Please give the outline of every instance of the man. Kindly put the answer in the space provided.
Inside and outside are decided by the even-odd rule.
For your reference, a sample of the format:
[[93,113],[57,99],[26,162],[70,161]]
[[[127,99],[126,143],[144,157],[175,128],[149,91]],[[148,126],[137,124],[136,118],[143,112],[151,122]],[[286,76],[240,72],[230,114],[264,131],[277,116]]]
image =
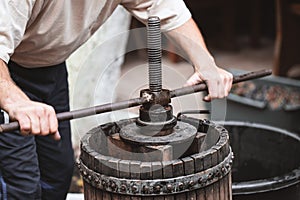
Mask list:
[[70,133],[70,126],[68,122],[58,123],[55,113],[69,110],[68,96],[67,73],[65,66],[65,60],[97,30],[111,14],[117,5],[121,4],[136,17],[144,23],[149,16],[158,16],[161,20],[162,30],[181,48],[185,51],[195,68],[195,72],[187,82],[188,85],[205,81],[209,89],[209,94],[203,99],[209,101],[215,98],[222,98],[228,95],[232,82],[232,75],[216,66],[214,60],[207,50],[201,34],[191,17],[190,13],[184,4],[182,0],[63,0],[1,0],[0,5],[0,108],[7,112],[11,120],[17,120],[20,125],[20,133],[5,133],[0,135],[0,173],[1,194],[3,199],[52,199],[60,200],[66,197],[72,174],[73,156]]

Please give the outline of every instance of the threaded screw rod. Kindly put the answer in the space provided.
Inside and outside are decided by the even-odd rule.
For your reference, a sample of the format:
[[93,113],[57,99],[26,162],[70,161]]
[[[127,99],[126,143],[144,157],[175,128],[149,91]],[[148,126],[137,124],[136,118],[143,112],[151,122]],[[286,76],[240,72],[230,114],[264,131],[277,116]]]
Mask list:
[[148,70],[149,76],[149,87],[150,91],[155,92],[161,92],[162,88],[162,68],[161,63],[162,65],[161,57],[162,59],[161,46],[161,38],[160,19],[157,17],[153,16],[148,18],[147,40],[148,46],[148,58],[149,72]]

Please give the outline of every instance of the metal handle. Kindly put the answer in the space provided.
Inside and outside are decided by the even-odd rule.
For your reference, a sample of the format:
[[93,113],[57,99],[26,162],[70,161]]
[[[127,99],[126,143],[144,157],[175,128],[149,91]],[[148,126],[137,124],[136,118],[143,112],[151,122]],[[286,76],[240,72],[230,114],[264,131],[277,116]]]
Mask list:
[[[60,121],[70,120],[84,117],[103,113],[138,106],[151,101],[151,100],[144,97],[132,99],[119,102],[106,104],[87,108],[83,109],[66,112],[60,113],[57,114],[57,119]],[[170,91],[170,98],[178,97],[181,96],[207,90],[207,87],[205,83],[202,83],[195,85],[181,88]],[[233,80],[233,84],[253,79],[264,77],[272,74],[272,70],[268,69],[269,70],[262,70],[243,74],[238,76],[234,76]],[[4,124],[0,125],[0,133],[14,131],[20,128],[18,122],[10,122],[12,123]]]

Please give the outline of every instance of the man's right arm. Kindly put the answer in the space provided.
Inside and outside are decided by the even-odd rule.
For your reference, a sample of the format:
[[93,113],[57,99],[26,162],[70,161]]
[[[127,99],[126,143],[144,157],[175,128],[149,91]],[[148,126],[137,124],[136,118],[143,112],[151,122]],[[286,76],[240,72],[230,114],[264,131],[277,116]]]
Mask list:
[[58,124],[56,116],[54,109],[50,106],[39,102],[31,101],[26,95],[13,81],[10,76],[7,65],[4,61],[0,59],[0,108],[7,112],[11,120],[18,121],[20,125],[20,129],[21,133],[25,135],[29,134],[38,135],[43,135],[54,134],[54,139],[60,139],[60,136],[58,132]]

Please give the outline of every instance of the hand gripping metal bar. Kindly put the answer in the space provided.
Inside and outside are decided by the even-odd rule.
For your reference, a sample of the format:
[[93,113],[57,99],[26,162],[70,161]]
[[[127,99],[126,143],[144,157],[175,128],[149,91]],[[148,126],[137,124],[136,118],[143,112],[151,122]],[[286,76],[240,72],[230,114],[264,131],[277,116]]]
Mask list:
[[[58,113],[56,118],[60,121],[70,120],[103,113],[124,109],[141,105],[145,103],[151,102],[151,98],[142,97],[123,101],[114,103],[110,103],[82,109],[66,112]],[[173,98],[186,95],[203,91],[207,91],[207,87],[205,83],[202,83],[195,85],[181,88],[170,91],[170,98]],[[272,74],[272,70],[263,70],[242,74],[243,75],[234,76],[233,80],[233,84],[249,80],[263,77],[268,76]],[[0,125],[0,133],[13,131],[19,129],[19,123],[15,121],[7,124]]]

